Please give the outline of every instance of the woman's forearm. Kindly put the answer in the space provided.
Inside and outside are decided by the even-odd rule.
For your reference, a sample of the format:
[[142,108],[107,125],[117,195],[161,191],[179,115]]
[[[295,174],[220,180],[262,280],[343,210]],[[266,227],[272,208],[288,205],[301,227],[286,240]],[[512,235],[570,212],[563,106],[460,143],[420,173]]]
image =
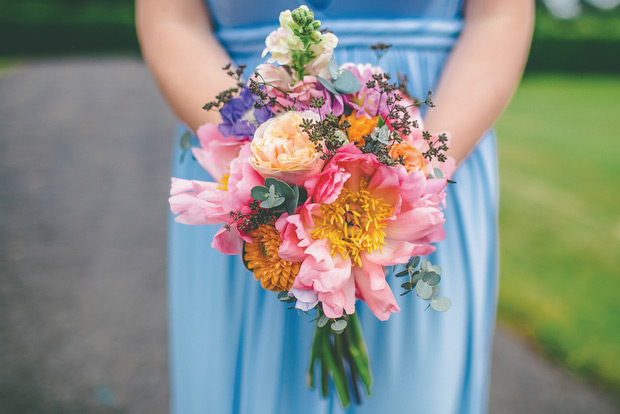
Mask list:
[[178,117],[194,130],[206,122],[220,122],[219,114],[215,111],[208,112],[200,108],[224,89],[234,86],[234,81],[220,69],[231,61],[213,34],[207,11],[202,0],[136,0],[136,20],[139,37],[144,58],[154,75],[161,91]]
[[449,154],[459,163],[466,157],[486,130],[491,127],[507,104],[520,79],[528,54],[534,19],[534,2],[530,0],[468,0],[465,12],[465,25],[462,33],[446,64],[433,98],[437,107],[429,109],[425,118],[425,129],[431,132],[449,131],[451,135]]

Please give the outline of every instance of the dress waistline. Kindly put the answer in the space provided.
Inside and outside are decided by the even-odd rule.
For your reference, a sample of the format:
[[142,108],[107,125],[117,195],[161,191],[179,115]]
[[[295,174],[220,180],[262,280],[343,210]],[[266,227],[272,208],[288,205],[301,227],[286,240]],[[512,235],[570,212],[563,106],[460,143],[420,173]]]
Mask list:
[[[450,49],[456,41],[463,27],[463,19],[438,20],[424,19],[396,19],[392,20],[362,19],[330,20],[324,18],[322,26],[338,36],[338,47],[367,47],[379,43],[391,44],[393,47],[406,48],[433,49]],[[216,31],[216,35],[221,42],[231,55],[251,55],[262,52],[265,47],[265,38],[278,27],[274,25],[266,25],[264,26],[238,27],[222,28]]]

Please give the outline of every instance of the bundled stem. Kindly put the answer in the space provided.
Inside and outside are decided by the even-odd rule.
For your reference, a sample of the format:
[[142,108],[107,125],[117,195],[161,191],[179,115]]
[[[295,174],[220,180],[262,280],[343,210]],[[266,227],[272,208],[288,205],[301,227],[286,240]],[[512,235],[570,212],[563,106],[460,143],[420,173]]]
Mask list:
[[327,397],[329,390],[329,377],[331,376],[333,383],[343,407],[347,407],[350,403],[352,394],[356,404],[361,404],[361,394],[359,390],[359,382],[361,381],[367,396],[370,396],[372,381],[367,351],[356,314],[341,317],[347,322],[347,328],[339,333],[333,330],[329,323],[321,326],[317,325],[315,331],[311,353],[308,375],[309,387],[314,388],[315,383],[314,379],[315,367],[319,362],[321,385],[321,393],[323,397]]

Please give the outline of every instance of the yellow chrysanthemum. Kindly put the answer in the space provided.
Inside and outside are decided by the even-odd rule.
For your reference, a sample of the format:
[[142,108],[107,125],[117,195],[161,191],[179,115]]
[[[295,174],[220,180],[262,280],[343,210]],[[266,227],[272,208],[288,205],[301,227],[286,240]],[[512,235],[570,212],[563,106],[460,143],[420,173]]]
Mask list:
[[279,234],[274,225],[269,224],[267,225],[259,225],[257,229],[246,232],[252,239],[254,243],[246,243],[244,257],[248,268],[253,271],[255,279],[261,281],[261,286],[266,289],[278,292],[281,291],[288,291],[292,286],[296,276],[299,273],[300,263],[296,262],[291,262],[281,259],[278,255],[278,250],[282,241]]

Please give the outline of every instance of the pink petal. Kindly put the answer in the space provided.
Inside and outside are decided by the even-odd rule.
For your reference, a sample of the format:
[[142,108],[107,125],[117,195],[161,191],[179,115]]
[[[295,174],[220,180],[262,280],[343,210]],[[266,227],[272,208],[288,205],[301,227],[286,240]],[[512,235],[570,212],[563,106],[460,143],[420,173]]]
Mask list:
[[295,231],[295,225],[291,223],[287,220],[289,217],[287,213],[283,213],[275,222],[275,226],[279,233],[282,240],[282,242],[277,253],[282,259],[293,262],[302,262],[306,257],[306,255],[303,248],[298,245],[300,241]]
[[371,289],[371,285],[369,277],[359,268],[354,268],[353,270],[356,286],[361,296],[361,299],[365,301],[371,310],[379,320],[385,321],[390,318],[391,313],[400,311],[393,294],[388,284],[386,284],[382,289],[376,290]]
[[384,239],[385,244],[381,246],[382,250],[376,250],[370,253],[365,253],[365,258],[370,261],[383,266],[389,266],[406,263],[414,254],[417,245],[406,241],[390,239]]
[[233,225],[229,230],[224,226],[215,234],[211,247],[216,249],[220,252],[224,254],[233,255],[241,254],[243,242],[239,235],[237,228]]
[[386,234],[387,238],[414,242],[426,236],[443,225],[444,221],[443,214],[437,207],[422,207],[402,212],[394,221],[388,221],[384,230]]
[[198,129],[197,134],[199,140],[201,144],[201,148],[192,148],[192,152],[194,156],[199,163],[214,179],[218,180],[228,173],[230,165],[233,159],[237,157],[242,146],[250,141],[247,140],[237,140],[233,138],[226,138],[222,136],[215,124],[205,124]]
[[348,257],[345,261],[340,257],[332,261],[333,265],[331,268],[327,268],[325,260],[319,265],[314,256],[308,256],[301,265],[298,277],[303,284],[313,286],[314,290],[318,292],[335,292],[341,289],[351,275],[351,262]]
[[353,314],[355,311],[355,285],[353,277],[349,277],[341,289],[334,293],[330,292],[318,292],[318,300],[321,301],[323,310],[325,314],[328,318],[340,318],[345,310],[349,314]]

